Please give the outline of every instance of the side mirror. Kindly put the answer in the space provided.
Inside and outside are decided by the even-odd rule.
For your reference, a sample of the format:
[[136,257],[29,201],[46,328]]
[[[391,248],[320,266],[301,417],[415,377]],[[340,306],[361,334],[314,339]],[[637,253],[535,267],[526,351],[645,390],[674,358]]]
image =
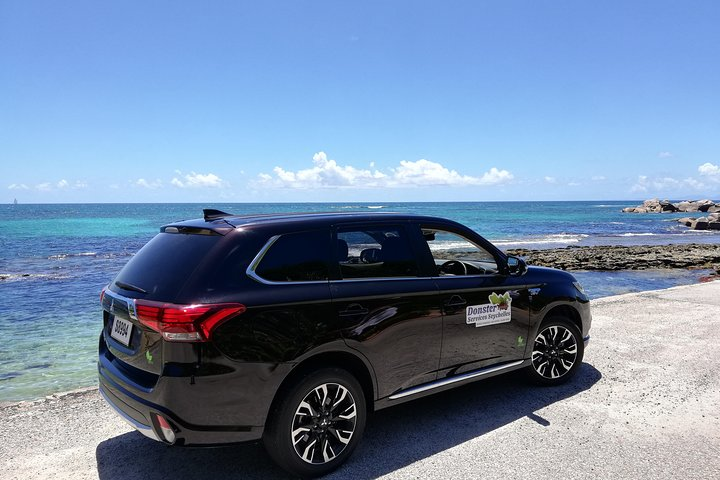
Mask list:
[[524,274],[527,270],[527,265],[524,260],[518,257],[512,256],[507,257],[507,273],[512,276],[519,276]]

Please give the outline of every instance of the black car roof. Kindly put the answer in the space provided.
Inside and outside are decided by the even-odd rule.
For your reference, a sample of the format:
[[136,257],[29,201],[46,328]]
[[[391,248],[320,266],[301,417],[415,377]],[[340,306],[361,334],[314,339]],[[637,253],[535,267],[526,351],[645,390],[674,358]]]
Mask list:
[[205,210],[205,217],[201,218],[171,223],[164,226],[163,229],[170,226],[199,228],[215,230],[233,227],[266,226],[286,224],[294,224],[300,222],[318,226],[347,221],[356,222],[393,220],[402,222],[409,221],[422,221],[452,225],[460,225],[455,222],[444,218],[394,212],[320,212],[251,214],[245,215],[224,213],[214,210]]

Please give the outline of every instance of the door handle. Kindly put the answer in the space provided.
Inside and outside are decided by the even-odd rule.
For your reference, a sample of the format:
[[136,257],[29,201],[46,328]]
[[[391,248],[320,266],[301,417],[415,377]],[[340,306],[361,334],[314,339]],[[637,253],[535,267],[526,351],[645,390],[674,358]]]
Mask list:
[[458,295],[453,295],[450,299],[445,302],[444,305],[447,308],[453,309],[465,307],[467,305],[467,301],[463,298]]
[[368,309],[359,304],[350,304],[346,309],[339,312],[339,316],[348,316],[365,315],[369,313]]

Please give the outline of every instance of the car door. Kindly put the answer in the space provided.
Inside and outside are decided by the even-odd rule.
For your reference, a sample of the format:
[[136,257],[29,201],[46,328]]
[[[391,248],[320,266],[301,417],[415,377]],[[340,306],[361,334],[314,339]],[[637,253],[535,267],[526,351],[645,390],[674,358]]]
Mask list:
[[427,275],[422,276],[411,234],[419,235],[419,231],[411,232],[408,224],[375,224],[338,225],[334,235],[335,249],[334,256],[335,278],[330,283],[332,301],[341,325],[341,331],[347,345],[365,356],[372,365],[377,381],[378,397],[382,398],[400,390],[436,379],[440,357],[442,330],[442,314],[438,302],[438,293],[435,281]]
[[498,250],[474,232],[461,230],[441,225],[423,224],[422,228],[425,250],[432,258],[443,315],[443,341],[440,364],[440,378],[468,372],[489,366],[518,360],[524,357],[529,327],[529,292],[521,276],[512,276],[505,273],[504,257]]

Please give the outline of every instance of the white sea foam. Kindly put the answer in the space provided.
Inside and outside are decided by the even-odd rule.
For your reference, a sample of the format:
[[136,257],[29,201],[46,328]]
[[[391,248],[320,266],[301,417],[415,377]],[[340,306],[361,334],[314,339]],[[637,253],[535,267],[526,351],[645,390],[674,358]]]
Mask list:
[[644,236],[654,236],[658,235],[655,233],[651,233],[648,232],[644,233],[626,233],[620,234],[617,236],[625,237]]
[[682,234],[686,234],[695,235],[693,234],[702,235],[708,235],[716,234],[720,233],[716,230],[696,230],[686,229],[688,230],[683,230]]
[[437,251],[460,250],[471,250],[475,248],[471,243],[463,241],[447,241],[443,242],[430,242],[430,247],[432,251]]
[[520,246],[543,245],[563,245],[563,244],[567,245],[577,243],[588,237],[590,235],[582,234],[554,234],[535,238],[525,238],[516,240],[504,239],[491,242],[497,246]]
[[385,206],[367,206],[368,209],[380,209],[385,208]]
[[47,258],[53,260],[63,259],[71,257],[82,257],[97,256],[97,252],[81,252],[79,253],[73,253],[57,254],[48,256]]
[[42,280],[63,280],[69,278],[69,276],[64,274],[51,274],[29,273],[0,273],[0,281],[9,282],[23,281]]

